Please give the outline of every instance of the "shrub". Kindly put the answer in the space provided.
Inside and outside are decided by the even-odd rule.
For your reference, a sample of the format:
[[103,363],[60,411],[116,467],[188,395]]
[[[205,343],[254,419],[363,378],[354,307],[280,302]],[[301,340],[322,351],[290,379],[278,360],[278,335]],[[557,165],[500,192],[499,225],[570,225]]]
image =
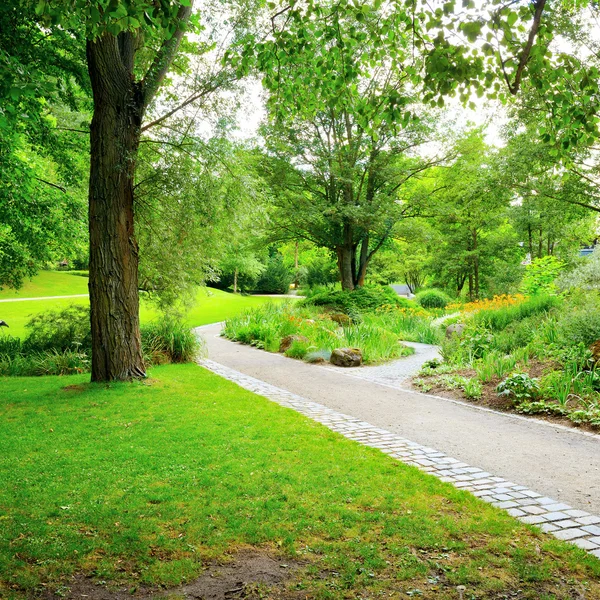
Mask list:
[[478,381],[473,378],[465,381],[463,385],[463,391],[466,398],[473,399],[477,399],[481,398],[483,390],[482,384]]
[[562,289],[569,289],[576,288],[588,290],[600,288],[600,252],[594,251],[591,256],[587,257],[581,258],[578,265],[570,273],[564,274],[557,280],[558,286]]
[[293,279],[293,274],[284,264],[282,256],[278,253],[269,258],[266,268],[260,276],[255,286],[255,291],[270,294],[284,294],[288,293],[290,285]]
[[425,290],[416,295],[416,300],[423,308],[445,308],[450,302],[449,296],[440,290],[434,289],[428,289],[430,290]]
[[21,353],[22,349],[22,342],[20,338],[14,337],[10,335],[0,335],[0,354],[15,355]]
[[514,373],[498,385],[496,391],[500,395],[511,397],[515,399],[519,403],[523,401],[532,399],[538,396],[540,390],[537,379],[531,378],[528,374],[522,373]]
[[153,364],[191,362],[199,355],[202,345],[200,340],[189,327],[179,320],[172,317],[167,317],[162,320],[145,325],[141,327],[142,347],[146,361]]
[[573,311],[567,311],[560,317],[557,325],[559,334],[567,345],[574,346],[581,344],[587,347],[596,341],[600,339],[600,307],[591,303],[586,306],[579,307]]
[[71,305],[64,309],[48,311],[35,316],[25,325],[29,332],[22,345],[22,353],[29,354],[35,352],[53,351],[64,352],[69,350],[91,354],[91,334],[89,308],[87,306]]
[[399,297],[393,289],[387,286],[377,286],[367,285],[352,291],[334,290],[327,290],[309,297],[301,301],[301,305],[308,305],[321,306],[342,312],[349,315],[365,312],[371,312],[383,306],[400,307],[411,307],[416,305],[408,299]]
[[541,293],[547,294],[553,293],[556,289],[555,281],[564,267],[564,263],[555,257],[550,255],[534,259],[525,269],[525,274],[521,284],[521,288],[527,295],[535,295]]
[[316,360],[330,354],[333,349],[343,347],[357,347],[361,349],[364,362],[371,363],[386,360],[413,353],[413,349],[400,344],[396,333],[388,328],[379,315],[371,314],[363,321],[357,322],[341,327],[335,322],[320,313],[317,308],[309,306],[303,307],[297,303],[280,305],[268,304],[232,318],[227,321],[222,333],[225,337],[274,352],[278,351],[282,339],[289,335],[301,335],[309,341],[294,343],[286,354],[295,358],[304,358],[308,361]]

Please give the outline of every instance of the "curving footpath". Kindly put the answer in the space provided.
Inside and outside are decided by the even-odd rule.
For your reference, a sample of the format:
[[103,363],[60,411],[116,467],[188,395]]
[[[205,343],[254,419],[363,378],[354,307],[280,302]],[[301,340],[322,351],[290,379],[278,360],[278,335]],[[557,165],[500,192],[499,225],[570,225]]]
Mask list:
[[[600,558],[600,484],[600,436],[577,430],[519,416],[507,414],[401,388],[409,370],[401,360],[384,366],[349,369],[312,365],[231,342],[219,336],[221,323],[196,329],[206,340],[209,359],[200,362],[207,368],[255,392],[303,414],[360,443],[378,448],[394,457],[473,493],[527,523],[537,525],[558,538],[570,541]],[[428,359],[435,348],[430,347],[419,348],[413,357],[411,369]]]

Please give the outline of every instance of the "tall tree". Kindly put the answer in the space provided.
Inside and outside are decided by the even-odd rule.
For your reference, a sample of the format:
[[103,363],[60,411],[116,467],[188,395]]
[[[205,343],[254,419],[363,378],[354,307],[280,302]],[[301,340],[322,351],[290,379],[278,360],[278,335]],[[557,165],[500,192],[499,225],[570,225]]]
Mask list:
[[[415,51],[407,21],[408,9],[391,14],[377,0],[356,6],[344,3],[345,7],[300,3],[288,6],[273,18],[272,41],[248,46],[240,58],[241,64],[255,64],[263,74],[265,84],[270,91],[269,107],[273,125],[267,135],[269,152],[277,159],[271,163],[271,181],[280,191],[277,197],[279,229],[290,239],[307,239],[334,252],[337,258],[342,287],[348,291],[363,285],[370,260],[390,236],[397,221],[414,213],[414,204],[408,203],[402,191],[410,181],[434,162],[419,159],[411,150],[426,140],[428,127],[416,114],[413,78],[421,66],[421,55]],[[392,56],[381,50],[383,37],[395,40],[395,50]]]

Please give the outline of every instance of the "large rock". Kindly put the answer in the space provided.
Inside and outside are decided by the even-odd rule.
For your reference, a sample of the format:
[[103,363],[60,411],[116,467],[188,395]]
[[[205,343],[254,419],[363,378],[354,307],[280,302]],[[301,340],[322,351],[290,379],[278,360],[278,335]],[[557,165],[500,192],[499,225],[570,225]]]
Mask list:
[[291,347],[293,343],[297,341],[297,342],[308,343],[309,339],[304,336],[298,335],[288,335],[282,339],[280,343],[279,352],[283,353],[287,351]]
[[450,338],[455,334],[460,336],[463,332],[465,328],[465,324],[461,323],[456,323],[451,325],[446,328],[446,338]]
[[333,350],[330,359],[331,364],[342,367],[356,367],[362,365],[362,353],[360,349],[356,348],[338,348]]
[[330,320],[331,320],[337,323],[342,326],[349,326],[353,323],[352,322],[351,318],[347,315],[343,313],[333,313],[329,315]]

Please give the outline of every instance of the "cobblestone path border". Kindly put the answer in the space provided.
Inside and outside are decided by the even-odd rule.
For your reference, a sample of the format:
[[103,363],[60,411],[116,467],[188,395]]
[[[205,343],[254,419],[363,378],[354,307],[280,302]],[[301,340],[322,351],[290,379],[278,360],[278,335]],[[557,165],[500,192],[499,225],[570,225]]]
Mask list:
[[208,359],[198,361],[200,365],[248,390],[286,407],[290,408],[363,445],[377,449],[408,465],[412,465],[478,497],[502,509],[527,524],[535,525],[559,539],[570,542],[600,558],[600,517],[572,507],[522,486],[460,461],[432,448],[426,447],[354,417],[340,413],[320,404],[247,375]]

